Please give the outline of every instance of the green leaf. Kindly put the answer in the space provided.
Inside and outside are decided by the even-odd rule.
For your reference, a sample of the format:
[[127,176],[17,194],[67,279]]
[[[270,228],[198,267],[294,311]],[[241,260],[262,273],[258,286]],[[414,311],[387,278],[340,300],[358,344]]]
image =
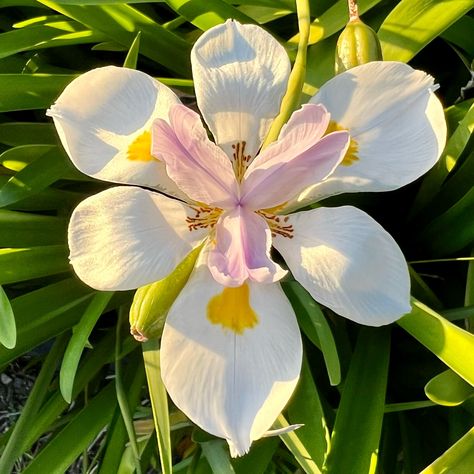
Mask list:
[[472,0],[403,0],[390,12],[377,33],[381,42],[384,60],[408,62],[422,49],[451,25],[473,8]]
[[366,474],[370,472],[374,472],[380,440],[384,410],[390,348],[390,329],[386,327],[382,328],[361,327],[347,376],[344,385],[332,435],[330,449],[322,472],[337,473]]
[[66,341],[64,337],[60,337],[55,342],[51,348],[41,366],[41,370],[36,379],[34,385],[22,410],[19,418],[14,425],[13,430],[6,446],[0,458],[0,472],[13,472],[13,468],[16,460],[23,454],[23,442],[25,437],[25,433],[28,432],[32,422],[48,394],[48,390],[56,370],[58,360],[61,356],[65,346]]
[[[421,232],[419,236],[419,242],[425,246],[425,251],[428,250],[433,257],[442,256],[451,254],[464,248],[470,245],[474,242],[474,221],[472,218],[472,211],[474,204],[474,187],[472,187],[459,201],[427,225]],[[446,229],[449,229],[449,233],[446,233]]]
[[[44,189],[69,173],[69,164],[66,160],[62,151],[57,146],[43,145],[28,145],[17,148],[25,149],[25,153],[31,153],[29,157],[24,159],[32,159],[33,161],[15,174],[0,189],[0,208],[19,201]],[[6,160],[10,156],[10,152],[17,149],[13,149],[1,155],[0,160]]]
[[410,214],[413,216],[426,206],[438,192],[443,182],[448,176],[454,168],[458,160],[468,143],[474,131],[474,104],[472,104],[449,139],[445,149],[440,159],[433,169],[428,174],[423,181]]
[[466,474],[471,472],[474,465],[474,426],[458,441],[446,451],[437,459],[419,474]]
[[471,16],[465,15],[459,19],[456,23],[443,32],[442,37],[444,39],[463,49],[468,54],[472,57],[474,57],[474,37],[471,33],[474,29],[474,20]]
[[157,339],[152,339],[143,344],[143,355],[148,386],[152,408],[156,434],[158,442],[158,447],[163,474],[172,474],[172,453],[170,435],[170,426],[167,396],[166,390],[161,377],[159,344]]
[[0,112],[34,109],[45,109],[51,105],[60,94],[65,87],[77,76],[68,74],[0,74]]
[[167,4],[180,15],[185,18],[191,23],[202,30],[205,31],[212,27],[225,22],[227,19],[232,18],[242,23],[255,23],[252,19],[234,7],[221,0],[206,0],[206,3],[199,0],[166,0]]
[[172,71],[184,76],[191,76],[189,56],[191,52],[189,43],[177,35],[167,30],[138,10],[128,5],[122,4],[89,6],[61,5],[50,0],[38,0],[43,4],[54,10],[72,18],[95,31],[99,31],[109,38],[127,47],[131,44],[139,31],[141,32],[141,53]]
[[313,460],[321,468],[324,460],[329,448],[329,433],[323,409],[316,386],[311,373],[307,358],[304,356],[300,379],[296,390],[291,399],[291,402],[288,408],[288,416],[291,424],[303,424],[297,431],[298,436]]
[[136,36],[131,45],[127,55],[124,62],[123,67],[132,69],[136,69],[137,65],[138,57],[140,46],[140,42],[141,32],[139,31]]
[[103,428],[110,422],[117,403],[115,396],[114,384],[110,383],[97,395],[78,413],[73,418],[35,457],[23,472],[25,474],[63,474],[81,452],[86,449]]
[[278,437],[270,437],[266,438],[263,438],[254,442],[249,453],[244,456],[236,458],[232,460],[235,472],[238,474],[247,474],[251,472],[253,474],[265,474],[275,452],[280,442]]
[[67,219],[50,216],[0,209],[0,247],[21,247],[38,246],[58,244],[64,244],[66,240],[67,230]]
[[474,387],[468,383],[454,372],[449,369],[431,379],[425,386],[425,392],[428,398],[439,405],[450,406],[454,406],[459,405],[470,397],[474,395]]
[[223,440],[212,440],[200,444],[204,455],[208,462],[214,474],[235,474],[235,471],[230,461],[228,449]]
[[61,393],[67,402],[71,404],[74,381],[79,361],[89,336],[97,321],[112,297],[114,292],[100,292],[95,295],[86,310],[83,316],[79,322],[73,329],[73,333],[65,352],[60,371],[60,387]]
[[428,307],[414,298],[412,301],[412,311],[396,322],[440,359],[455,372],[473,386],[474,384],[474,365],[471,363],[474,356],[474,336],[450,322]]
[[69,263],[67,259],[68,253],[67,245],[51,245],[28,248],[0,249],[0,284],[6,284],[66,272],[70,270]]
[[17,344],[13,350],[7,350],[0,347],[0,367],[22,354],[29,351],[41,343],[69,328],[79,320],[86,301],[93,295],[93,290],[73,279],[68,279],[41,288],[11,300],[11,304],[17,324]]
[[9,300],[2,287],[0,285],[0,343],[4,345],[6,348],[11,349],[15,347],[16,343],[16,326],[14,314]]
[[43,144],[54,145],[58,143],[58,138],[53,125],[49,123],[29,122],[9,122],[0,124],[0,143],[15,147],[22,145],[35,144]]
[[94,43],[102,41],[106,38],[103,34],[84,28],[75,22],[67,21],[51,21],[42,25],[34,25],[0,34],[0,59],[23,51],[35,50],[45,48],[72,45],[79,44]]
[[319,306],[304,288],[297,282],[289,282],[284,285],[285,290],[291,301],[297,300],[304,310],[304,315],[295,309],[300,325],[311,340],[315,338],[310,335],[315,330],[317,337],[318,344],[316,344],[322,351],[331,385],[338,385],[341,380],[341,369],[335,341],[330,327],[326,319]]
[[[298,430],[295,430],[279,435],[284,443],[306,474],[320,474],[320,470],[308,452],[298,433]],[[272,427],[275,429],[283,429],[289,427],[289,423],[281,413]]]

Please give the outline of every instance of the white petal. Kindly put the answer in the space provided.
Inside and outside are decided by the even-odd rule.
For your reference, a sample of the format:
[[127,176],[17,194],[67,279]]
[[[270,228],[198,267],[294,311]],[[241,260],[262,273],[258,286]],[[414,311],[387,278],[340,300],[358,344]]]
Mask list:
[[231,157],[233,144],[246,142],[245,153],[254,156],[258,150],[271,122],[279,112],[281,100],[285,91],[290,70],[290,62],[285,50],[272,36],[256,25],[243,25],[231,19],[224,23],[208,30],[199,39],[193,48],[191,55],[194,83],[198,105],[217,143]]
[[142,72],[113,66],[108,66],[92,70],[80,76],[69,84],[47,114],[52,116],[63,146],[76,167],[84,173],[95,178],[112,182],[143,185],[155,188],[174,195],[183,196],[174,183],[167,177],[164,164],[154,159],[148,161],[128,159],[129,146],[144,132],[151,132],[152,121],[157,118],[167,119],[170,106],[180,102],[176,95],[167,87]]
[[288,222],[294,227],[293,239],[277,236],[272,243],[284,258],[294,276],[316,300],[341,315],[359,323],[374,326],[378,326],[391,323],[410,311],[410,285],[407,265],[400,249],[391,236],[366,213],[350,206],[335,208],[321,208],[291,215]]
[[405,64],[394,62],[372,62],[352,69],[337,76],[324,85],[315,97],[311,98],[311,103],[322,103],[331,114],[331,120],[336,121],[343,129],[348,129],[358,148],[356,155],[358,159],[348,166],[340,165],[326,181],[305,191],[299,198],[301,204],[344,192],[375,191],[386,191],[396,189],[413,181],[430,169],[437,161],[444,147],[446,138],[446,126],[442,105],[435,95],[432,77]]
[[287,402],[295,387],[299,376],[302,354],[301,338],[293,310],[279,284],[262,285],[248,282],[250,305],[258,319],[256,326],[245,328],[241,334],[212,322],[207,316],[208,302],[225,289],[214,281],[206,266],[202,264],[193,274],[190,280],[174,304],[168,316],[162,339],[161,352],[161,364],[164,383],[174,403],[194,422],[209,433],[227,439],[233,457],[247,453],[252,441],[262,437],[272,424]]
[[193,215],[193,210],[180,202],[149,191],[134,187],[115,187],[88,198],[78,205],[72,214],[69,226],[69,235],[70,261],[80,279],[90,286],[99,290],[125,290],[134,289],[161,279],[171,272],[176,266],[206,235],[208,231],[200,230],[190,231],[185,218]]

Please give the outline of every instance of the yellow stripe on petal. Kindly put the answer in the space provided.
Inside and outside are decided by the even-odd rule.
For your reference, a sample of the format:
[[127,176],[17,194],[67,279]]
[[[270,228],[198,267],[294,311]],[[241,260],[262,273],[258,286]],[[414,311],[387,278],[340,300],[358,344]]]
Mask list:
[[[351,136],[349,146],[345,156],[340,164],[343,166],[350,166],[360,159],[357,155],[358,149],[358,144]],[[326,131],[326,135],[333,132],[348,130],[334,121],[330,121],[330,122]]]
[[228,329],[240,335],[247,329],[251,329],[258,324],[258,319],[256,314],[250,305],[249,296],[249,289],[247,284],[243,284],[242,286],[234,288],[232,287],[227,287],[219,294],[211,298],[207,306],[207,318],[214,324],[221,324],[224,329]]
[[148,131],[144,131],[141,135],[137,136],[135,140],[131,144],[128,149],[127,154],[127,159],[134,161],[150,161],[155,159],[151,154],[151,133]]

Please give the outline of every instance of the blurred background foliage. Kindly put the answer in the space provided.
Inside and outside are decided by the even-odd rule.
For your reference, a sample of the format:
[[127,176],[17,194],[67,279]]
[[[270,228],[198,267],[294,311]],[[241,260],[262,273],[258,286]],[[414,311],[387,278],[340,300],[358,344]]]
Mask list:
[[[446,109],[450,139],[439,164],[422,179],[393,193],[342,195],[326,201],[327,206],[351,203],[371,214],[396,238],[410,264],[414,311],[389,328],[362,328],[318,306],[296,282],[284,283],[304,334],[305,358],[299,388],[275,428],[290,423],[305,423],[297,432],[257,441],[247,456],[231,461],[225,443],[198,430],[167,400],[157,372],[157,340],[142,348],[129,334],[127,315],[132,293],[98,293],[83,285],[70,270],[65,229],[72,209],[87,196],[109,186],[82,175],[71,166],[44,111],[76,75],[95,67],[111,64],[134,66],[173,87],[187,104],[194,105],[189,55],[192,45],[202,32],[228,18],[260,24],[279,39],[294,59],[298,40],[296,9],[292,0],[166,0],[125,2],[117,0],[0,0],[0,286],[0,473],[112,473],[157,472],[236,474],[283,473],[383,474],[440,473],[467,474],[474,472],[474,260],[474,126],[473,85],[474,31],[473,0],[360,0],[361,18],[378,32],[385,60],[400,60],[432,74],[440,85],[438,93]],[[348,21],[346,0],[312,0],[308,65],[304,90],[306,99],[334,74],[334,50],[338,35]]]

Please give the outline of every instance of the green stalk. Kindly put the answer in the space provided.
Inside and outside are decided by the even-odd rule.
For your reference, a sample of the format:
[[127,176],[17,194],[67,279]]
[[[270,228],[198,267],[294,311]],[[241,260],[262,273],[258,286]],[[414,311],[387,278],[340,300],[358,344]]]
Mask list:
[[122,323],[124,319],[124,311],[123,306],[119,308],[118,319],[116,327],[115,356],[115,384],[117,400],[127,432],[134,457],[135,470],[137,474],[141,474],[140,456],[131,414],[127,399],[127,395],[123,386],[121,364],[121,336],[120,331]]
[[282,101],[279,114],[273,122],[262,146],[263,149],[273,142],[276,141],[283,126],[288,120],[293,112],[300,104],[301,96],[306,74],[307,50],[310,28],[310,9],[308,0],[296,0],[299,32],[299,40],[297,53],[293,68],[290,74],[287,89]]

